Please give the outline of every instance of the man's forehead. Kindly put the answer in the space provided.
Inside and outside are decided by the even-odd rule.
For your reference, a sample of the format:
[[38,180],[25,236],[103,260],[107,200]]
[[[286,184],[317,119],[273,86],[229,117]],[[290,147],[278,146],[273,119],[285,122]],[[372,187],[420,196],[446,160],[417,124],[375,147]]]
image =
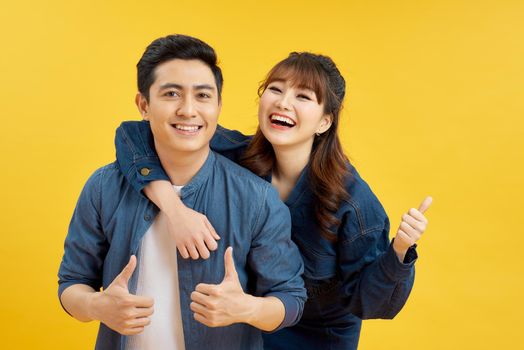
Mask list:
[[157,66],[155,70],[155,80],[154,85],[162,87],[170,85],[176,85],[180,88],[209,88],[216,89],[216,85],[213,73],[209,67],[203,62],[199,60],[188,60],[174,59],[162,63]]

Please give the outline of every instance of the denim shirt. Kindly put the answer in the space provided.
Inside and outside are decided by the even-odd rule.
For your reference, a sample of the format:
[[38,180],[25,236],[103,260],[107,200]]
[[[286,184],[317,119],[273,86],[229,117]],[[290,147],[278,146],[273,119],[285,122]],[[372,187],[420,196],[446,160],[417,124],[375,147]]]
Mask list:
[[[343,201],[335,215],[342,222],[333,230],[337,235],[337,242],[331,242],[321,236],[313,208],[314,198],[308,179],[308,166],[303,170],[296,184],[285,203],[290,210],[292,221],[292,239],[297,245],[304,261],[304,278],[308,295],[302,319],[297,325],[271,334],[264,334],[265,349],[316,349],[320,348],[343,349],[357,349],[362,319],[393,318],[402,308],[407,300],[414,282],[414,264],[418,256],[414,247],[409,249],[402,264],[397,257],[389,240],[389,220],[380,202],[352,165],[348,165],[351,176],[345,181],[350,200]],[[148,122],[124,122],[117,130],[116,138],[117,160],[135,189],[140,192],[150,181],[168,178],[162,168],[156,155]],[[250,142],[250,137],[219,126],[211,141],[211,148],[237,162]],[[144,177],[139,171],[144,167],[152,171]],[[125,135],[134,135],[131,140]]]
[[[285,306],[285,317],[280,327],[296,324],[301,315],[306,297],[306,292],[302,278],[303,264],[296,246],[290,239],[290,214],[286,206],[281,203],[275,190],[265,181],[225,158],[210,151],[208,158],[202,167],[189,183],[182,188],[181,198],[185,205],[206,215],[221,237],[217,250],[206,260],[183,259],[178,255],[178,268],[182,317],[186,349],[255,349],[262,349],[261,331],[246,324],[236,324],[225,327],[210,328],[194,320],[189,306],[191,293],[198,283],[220,284],[224,276],[224,253],[227,246],[232,246],[235,264],[240,282],[245,292],[257,296],[273,296],[279,298]],[[65,251],[59,271],[59,297],[66,288],[74,284],[86,284],[97,290],[107,288],[127,263],[131,254],[139,256],[140,242],[158,213],[158,208],[144,196],[134,190],[122,174],[118,165],[114,163],[98,169],[88,180],[80,196],[71,221],[65,244]],[[101,323],[96,345],[96,349],[124,349],[126,338]],[[138,267],[129,282],[130,293],[136,292]]]

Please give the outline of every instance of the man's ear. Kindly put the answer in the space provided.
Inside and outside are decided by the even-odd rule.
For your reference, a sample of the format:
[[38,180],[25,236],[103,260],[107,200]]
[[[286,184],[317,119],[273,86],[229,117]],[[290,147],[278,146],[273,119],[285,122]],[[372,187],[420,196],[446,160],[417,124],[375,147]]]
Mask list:
[[147,100],[145,96],[138,92],[136,95],[135,99],[135,103],[141,115],[144,120],[149,120],[148,109],[149,109],[149,105]]
[[322,134],[327,131],[331,126],[333,121],[333,117],[331,114],[327,114],[322,117],[320,122],[319,127],[317,130],[317,134]]

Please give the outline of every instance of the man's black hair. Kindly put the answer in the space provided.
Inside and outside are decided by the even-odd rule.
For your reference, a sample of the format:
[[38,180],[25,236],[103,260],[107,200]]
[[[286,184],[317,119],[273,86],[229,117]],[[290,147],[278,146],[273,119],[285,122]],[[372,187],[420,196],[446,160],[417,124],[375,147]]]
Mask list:
[[204,42],[194,37],[178,34],[156,39],[148,46],[137,64],[137,75],[138,89],[143,96],[149,101],[149,90],[155,79],[155,68],[162,63],[174,59],[182,59],[187,60],[196,59],[201,61],[207,65],[211,70],[214,76],[218,94],[219,102],[221,99],[221,95],[223,80],[221,69],[217,64],[217,57],[213,48]]

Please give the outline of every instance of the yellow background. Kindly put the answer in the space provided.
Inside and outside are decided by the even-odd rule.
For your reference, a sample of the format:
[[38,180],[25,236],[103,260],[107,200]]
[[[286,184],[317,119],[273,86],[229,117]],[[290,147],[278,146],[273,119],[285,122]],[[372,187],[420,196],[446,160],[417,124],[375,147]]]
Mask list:
[[135,65],[148,42],[170,33],[185,33],[202,38],[217,49],[225,75],[224,106],[220,123],[250,133],[256,126],[256,86],[270,68],[292,50],[307,50],[331,55],[350,84],[341,133],[346,151],[384,204],[395,229],[404,210],[417,205],[427,193],[434,196],[434,205],[428,213],[430,225],[420,244],[415,287],[405,309],[392,321],[365,321],[360,349],[510,349],[522,347],[523,282],[522,171],[524,164],[524,88],[524,2],[517,0],[288,1],[81,1],[6,1],[0,5],[1,173],[0,315],[1,349],[91,349],[98,324],[76,322],[62,311],[56,295],[58,267],[70,218],[82,185],[95,169],[114,160],[113,132],[122,120],[140,118],[133,103],[136,88]]

